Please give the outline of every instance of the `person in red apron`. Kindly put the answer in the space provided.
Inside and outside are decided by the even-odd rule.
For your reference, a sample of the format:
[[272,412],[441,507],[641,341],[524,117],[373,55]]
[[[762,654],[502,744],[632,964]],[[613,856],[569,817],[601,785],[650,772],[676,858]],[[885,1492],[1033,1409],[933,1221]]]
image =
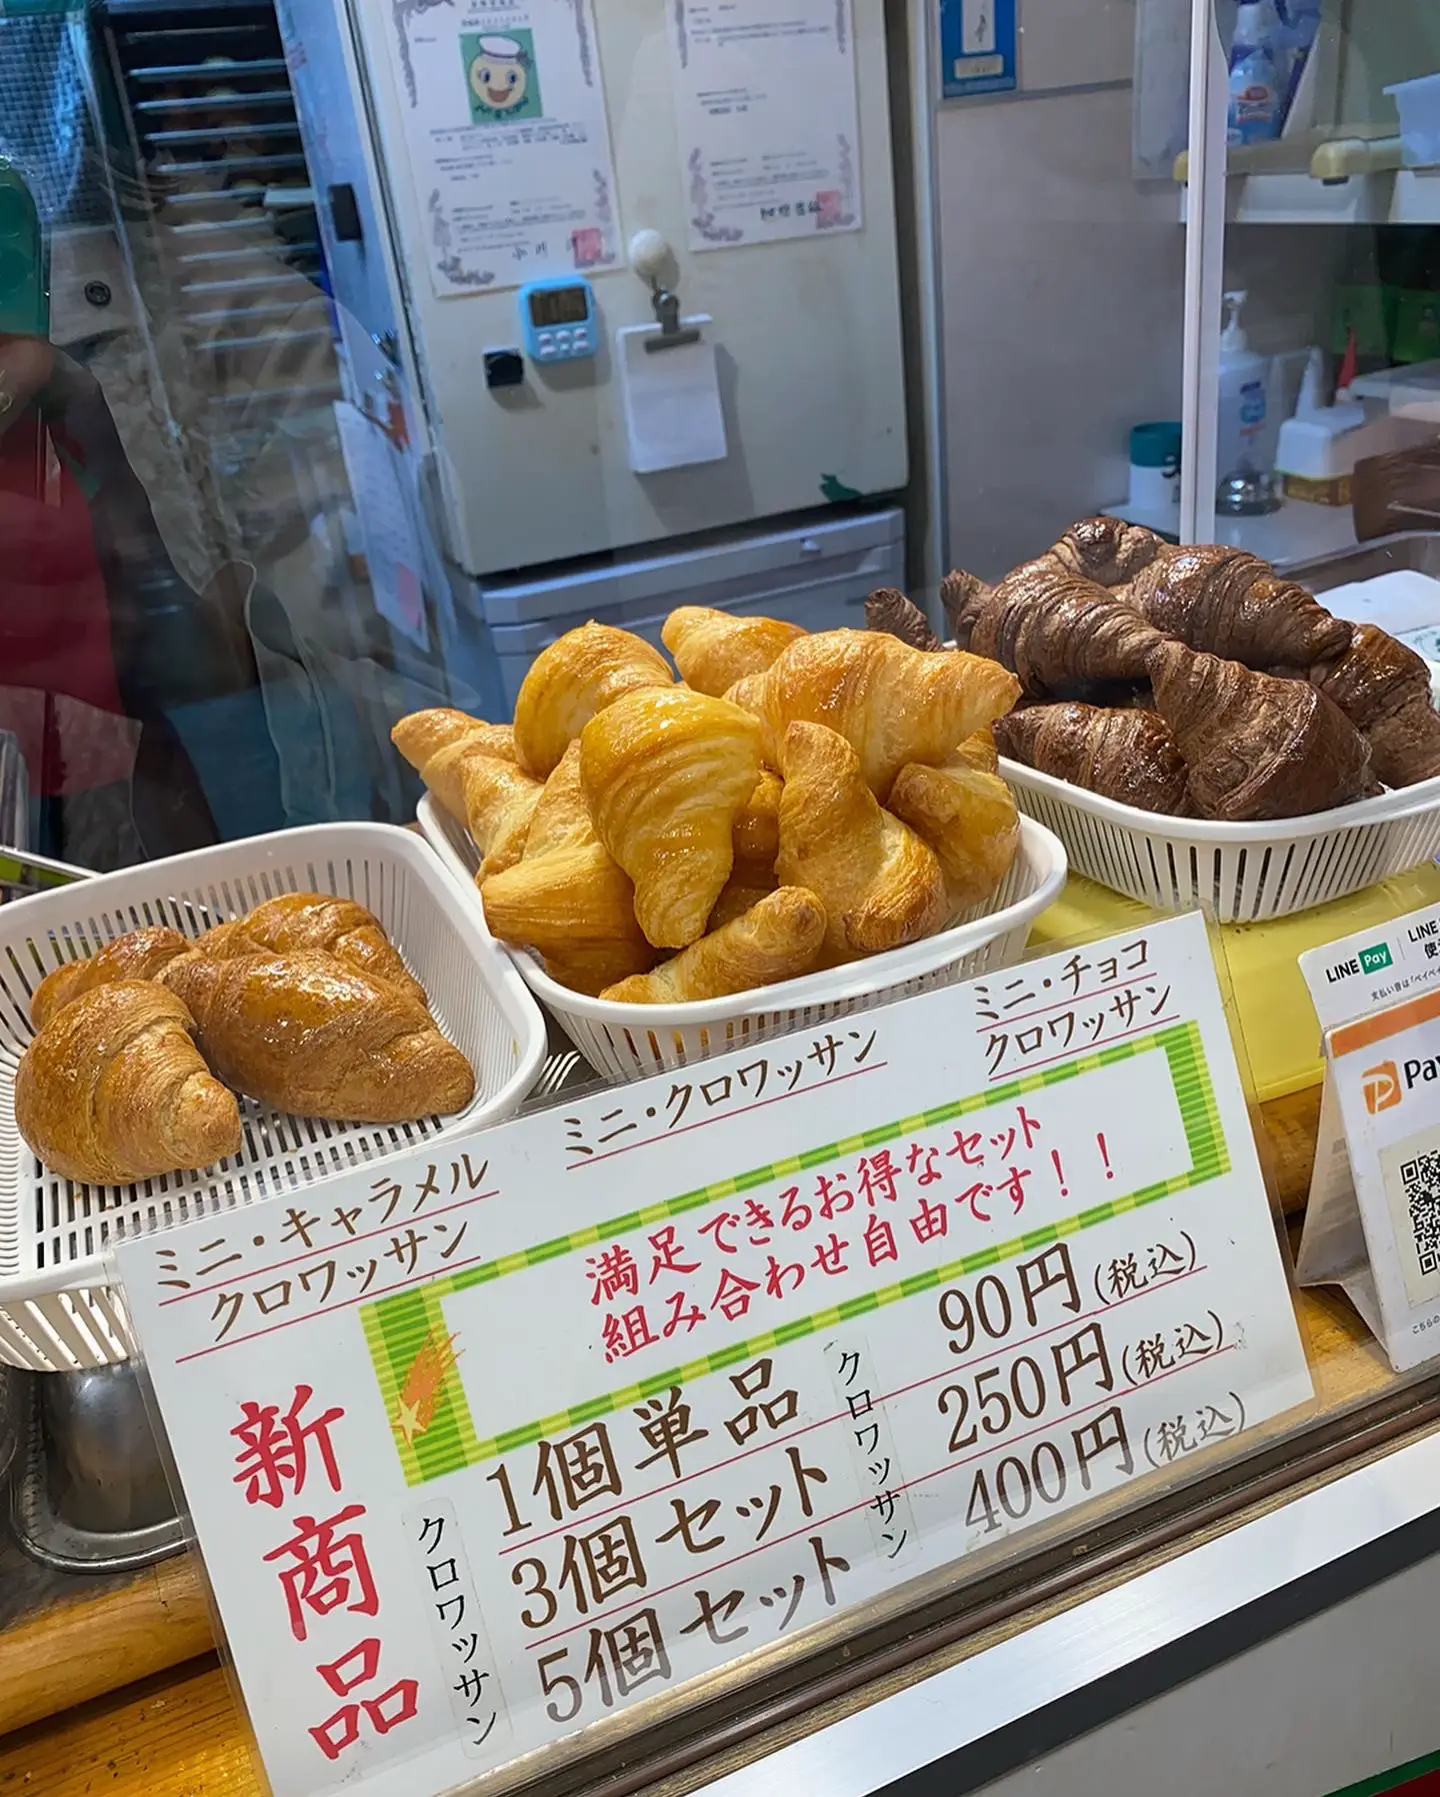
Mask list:
[[163,594],[171,609],[199,601],[174,572],[145,493],[124,454],[113,420],[95,379],[41,338],[0,335],[0,727],[18,736],[32,791],[33,848],[99,869],[215,842],[217,832],[194,770],[154,696],[165,671],[154,665],[159,645],[149,623]]

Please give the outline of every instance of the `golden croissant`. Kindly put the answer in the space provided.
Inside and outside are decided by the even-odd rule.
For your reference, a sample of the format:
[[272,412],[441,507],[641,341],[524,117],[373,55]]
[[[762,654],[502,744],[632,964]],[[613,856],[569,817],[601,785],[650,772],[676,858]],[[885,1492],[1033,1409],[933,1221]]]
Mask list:
[[235,1097],[211,1073],[192,1039],[195,1024],[183,1000],[153,981],[120,981],[91,988],[55,1012],[36,1036],[17,1065],[14,1088],[15,1122],[24,1140],[53,1174],[94,1185],[122,1185],[176,1171],[200,1169],[241,1151],[242,1126]]
[[772,874],[778,849],[778,818],[782,782],[777,774],[765,768],[751,794],[735,818],[732,834],[735,868],[749,874]]
[[789,725],[782,748],[785,782],[780,805],[780,846],[777,869],[782,886],[802,886],[818,895],[827,913],[826,955],[831,963],[883,951],[926,938],[944,926],[951,907],[939,858],[914,831],[879,805],[866,781],[859,756],[843,736],[823,725],[800,722]]
[[770,618],[738,617],[728,612],[695,606],[684,606],[671,613],[662,629],[662,640],[675,659],[683,680],[695,691],[720,698],[740,678],[764,672],[790,644],[807,633],[799,626]]
[[486,871],[500,871],[518,860],[524,849],[530,816],[540,796],[541,784],[518,765],[512,728],[483,723],[452,709],[436,709],[404,717],[391,732],[393,742],[446,811],[466,825],[482,854]]
[[768,877],[761,873],[749,872],[737,869],[718,897],[707,922],[707,935],[711,935],[752,909],[763,899],[777,890],[777,879],[772,870]]
[[633,883],[598,841],[586,844],[553,848],[485,881],[480,889],[488,927],[497,940],[539,952],[552,979],[592,996],[629,975],[648,971],[657,957],[636,920]]
[[424,1005],[412,994],[345,963],[325,951],[311,950],[219,960],[198,953],[173,961],[163,975],[164,984],[187,1005],[196,1022],[200,1048],[214,1073],[230,1087],[287,1113],[341,1121],[396,1123],[455,1113],[470,1103],[475,1091],[474,1071],[463,1053],[440,1034]]
[[763,897],[745,913],[708,934],[653,971],[621,981],[600,993],[605,1000],[642,1004],[685,1003],[742,992],[800,976],[814,968],[826,939],[825,907],[813,893],[801,888],[784,887]]
[[524,859],[532,859],[560,848],[587,846],[598,842],[580,784],[580,743],[578,739],[570,744],[560,762],[549,777],[532,814],[525,844]]
[[961,746],[956,755],[938,767],[910,763],[898,773],[891,791],[889,808],[935,852],[944,873],[953,913],[970,909],[993,893],[1009,870],[1020,844],[1020,822],[1014,796],[993,765],[996,750],[987,732]]
[[629,692],[645,688],[672,686],[673,673],[662,655],[647,642],[629,632],[592,621],[560,637],[537,657],[524,679],[515,706],[514,739],[521,767],[542,781],[558,766],[568,745],[578,737],[589,720]]
[[425,991],[409,972],[376,916],[357,901],[320,893],[308,892],[283,895],[265,902],[246,915],[206,932],[193,946],[211,959],[233,959],[257,953],[279,953],[314,949],[325,950],[347,966],[384,981],[427,1004]]
[[939,763],[963,740],[1010,710],[1020,691],[1015,676],[991,660],[960,653],[926,653],[882,632],[837,630],[799,639],[763,674],[737,682],[729,697],[761,718],[767,764],[778,768],[787,727],[796,722],[819,722],[842,736],[857,753],[870,790],[883,801],[898,770],[909,762]]
[[148,927],[125,934],[89,958],[67,963],[46,976],[35,990],[30,1005],[31,1022],[40,1029],[66,1005],[98,986],[123,981],[150,980],[174,958],[191,950],[193,944],[178,932],[165,927]]
[[712,909],[732,870],[734,820],[756,788],[760,772],[760,727],[750,714],[727,701],[673,687],[635,690],[597,715],[585,728],[581,740],[580,781],[600,841],[635,884],[635,914],[647,939],[657,947],[684,948],[703,934]]

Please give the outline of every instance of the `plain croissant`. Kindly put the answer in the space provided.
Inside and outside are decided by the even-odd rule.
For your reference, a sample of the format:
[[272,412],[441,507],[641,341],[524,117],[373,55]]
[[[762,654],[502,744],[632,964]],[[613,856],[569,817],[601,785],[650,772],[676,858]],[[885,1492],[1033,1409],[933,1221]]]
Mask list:
[[150,980],[175,957],[189,951],[193,946],[181,933],[166,927],[148,927],[125,934],[89,958],[67,963],[46,976],[35,990],[30,1005],[31,1022],[40,1029],[66,1005],[98,986],[123,981]]
[[792,645],[765,674],[738,682],[729,696],[762,720],[766,763],[778,768],[787,731],[794,722],[819,722],[840,735],[855,749],[871,792],[883,801],[898,770],[909,762],[939,763],[963,740],[1009,710],[1020,692],[1013,676],[995,662],[971,655],[925,653],[885,633],[841,629],[804,638]]
[[945,876],[952,912],[966,911],[993,893],[1009,870],[1020,843],[1020,822],[1013,793],[998,773],[993,740],[987,731],[963,744],[951,759],[937,767],[911,763],[901,770],[891,790],[889,808],[935,852]]
[[494,938],[517,947],[534,949],[543,959],[548,974],[560,983],[592,996],[630,975],[649,971],[657,957],[636,920],[633,883],[598,841],[553,848],[483,882],[481,896],[489,928]]
[[765,768],[751,794],[736,816],[732,831],[735,871],[742,874],[772,875],[779,844],[779,807],[782,783],[778,775]]
[[993,589],[974,587],[969,602],[952,618],[959,647],[994,659],[1015,672],[1026,695],[1039,700],[1084,683],[1143,679],[1148,656],[1162,637],[1130,604],[1090,579],[1073,574],[1048,555],[1016,569]]
[[1373,624],[1352,628],[1349,647],[1337,659],[1311,667],[1309,679],[1342,710],[1370,743],[1376,777],[1390,787],[1406,786],[1440,774],[1440,718],[1432,702],[1429,668],[1420,656]]
[[424,1005],[406,991],[344,963],[322,950],[218,960],[199,952],[176,960],[164,971],[163,983],[187,1005],[198,1027],[199,1047],[218,1078],[234,1089],[287,1113],[340,1121],[396,1123],[461,1111],[474,1097],[475,1076],[467,1057],[440,1034]]
[[452,709],[435,709],[404,717],[391,731],[392,741],[447,812],[466,825],[485,859],[487,871],[499,871],[518,860],[524,848],[529,822],[542,786],[518,765],[512,728],[484,723]]
[[691,1002],[736,993],[797,977],[813,969],[825,943],[826,910],[816,895],[802,888],[780,887],[730,922],[712,931],[650,973],[626,979],[600,993],[605,1000],[642,1004],[661,1004]]
[[710,913],[732,870],[734,820],[754,791],[760,774],[760,729],[752,715],[727,701],[672,687],[633,691],[593,718],[581,738],[580,782],[600,841],[635,884],[635,914],[647,939],[657,947],[683,948],[703,935]]
[[1236,662],[1192,651],[1179,642],[1166,642],[1152,656],[1151,671],[1157,709],[1171,729],[1188,769],[1188,792],[1201,816],[1231,821],[1260,820],[1306,815],[1344,805],[1372,790],[1370,747],[1335,704],[1309,683],[1256,673]]
[[630,691],[673,685],[673,673],[661,653],[641,638],[626,631],[592,621],[564,635],[537,656],[522,684],[515,705],[514,738],[520,764],[529,774],[543,781],[557,767],[570,743],[578,737],[590,719]]
[[728,612],[695,606],[682,606],[670,614],[662,630],[662,640],[673,656],[684,681],[696,692],[720,698],[741,678],[764,672],[791,643],[807,633],[798,625],[762,617],[738,617]]
[[832,963],[901,946],[931,936],[945,924],[950,907],[943,872],[935,853],[909,827],[881,807],[866,781],[859,756],[845,738],[823,725],[798,721],[787,728],[782,751],[785,781],[780,807],[780,847],[777,870],[782,886],[801,886],[817,894],[827,913],[826,956]]
[[598,841],[580,783],[580,743],[578,738],[567,747],[563,757],[546,782],[532,814],[524,848],[524,858],[532,859],[561,848],[588,846]]
[[300,950],[323,949],[350,968],[380,979],[428,1005],[425,991],[412,976],[375,915],[358,902],[326,894],[309,892],[283,895],[265,902],[244,916],[208,931],[192,946],[211,959],[233,959],[257,953],[285,953]]
[[1113,800],[1155,813],[1181,815],[1187,808],[1187,767],[1169,727],[1154,711],[1101,707],[1072,702],[1029,707],[1000,721],[994,730],[998,746],[1009,759]]
[[1351,626],[1333,617],[1301,586],[1276,576],[1271,566],[1245,551],[1212,545],[1175,550],[1169,547],[1136,575],[1125,592],[1130,601],[1157,630],[1193,648],[1258,669],[1277,668],[1304,670],[1312,663],[1343,654],[1349,645]]
[[23,1138],[47,1168],[60,1176],[94,1185],[123,1185],[176,1171],[204,1168],[241,1151],[241,1122],[235,1097],[211,1074],[193,1040],[194,1020],[180,997],[151,981],[120,981],[95,987],[63,1006],[40,1030],[19,1062],[14,1083],[15,1122]]

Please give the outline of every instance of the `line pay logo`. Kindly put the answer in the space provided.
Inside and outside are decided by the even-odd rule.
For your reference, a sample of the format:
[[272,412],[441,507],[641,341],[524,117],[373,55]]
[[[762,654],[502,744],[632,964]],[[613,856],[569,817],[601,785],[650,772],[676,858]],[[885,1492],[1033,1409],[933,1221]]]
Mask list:
[[1371,974],[1384,970],[1392,965],[1392,955],[1388,944],[1384,942],[1359,950],[1359,958],[1361,973]]
[[1396,1106],[1400,1103],[1403,1095],[1397,1066],[1392,1060],[1362,1072],[1362,1082],[1367,1111],[1372,1116]]

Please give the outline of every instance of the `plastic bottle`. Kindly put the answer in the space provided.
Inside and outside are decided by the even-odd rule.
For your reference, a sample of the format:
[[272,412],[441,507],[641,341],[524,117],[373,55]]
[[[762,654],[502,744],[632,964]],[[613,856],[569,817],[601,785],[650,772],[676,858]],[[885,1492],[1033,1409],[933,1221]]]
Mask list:
[[1289,61],[1280,46],[1281,29],[1274,0],[1240,0],[1229,64],[1229,104],[1226,140],[1231,147],[1272,140],[1280,133],[1287,86],[1285,71]]
[[1279,503],[1274,491],[1274,460],[1278,428],[1270,418],[1270,359],[1251,350],[1240,319],[1247,293],[1234,290],[1223,295],[1225,311],[1219,356],[1217,454],[1220,476],[1216,502],[1218,512],[1236,515],[1254,515],[1276,509]]

